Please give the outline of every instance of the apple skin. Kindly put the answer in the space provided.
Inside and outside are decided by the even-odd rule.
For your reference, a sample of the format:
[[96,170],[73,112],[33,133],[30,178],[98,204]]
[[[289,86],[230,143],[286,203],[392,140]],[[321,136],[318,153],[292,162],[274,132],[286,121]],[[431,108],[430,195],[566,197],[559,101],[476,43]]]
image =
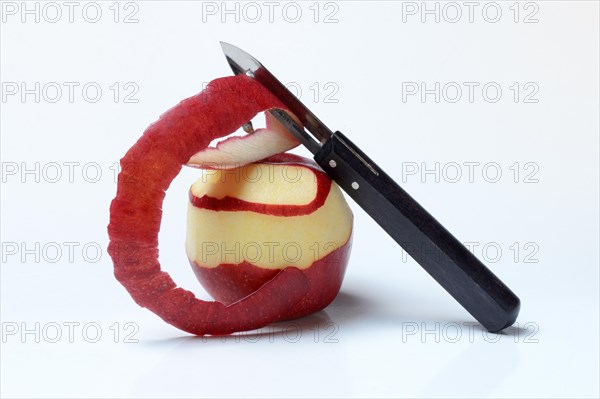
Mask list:
[[[308,281],[309,285],[308,291],[304,298],[282,317],[281,321],[305,316],[321,310],[328,306],[335,298],[340,290],[346,270],[351,251],[352,237],[341,247],[315,262],[308,268],[301,271]],[[192,268],[197,278],[208,293],[215,299],[227,305],[234,303],[253,293],[279,273],[280,269],[271,270],[257,267],[245,261],[240,264],[222,264],[214,268],[203,267],[191,260]]]
[[[226,305],[232,304],[252,294],[287,267],[297,267],[308,282],[308,292],[303,298],[278,319],[285,320],[305,316],[323,309],[335,299],[341,287],[351,252],[353,216],[339,188],[312,160],[290,154],[279,154],[257,164],[283,165],[308,171],[313,175],[312,184],[316,184],[313,198],[301,205],[288,203],[295,194],[287,194],[287,204],[269,203],[256,203],[224,194],[222,190],[203,187],[202,195],[195,193],[194,184],[190,190],[190,202],[188,208],[188,231],[186,246],[189,261],[196,276],[206,291],[216,300]],[[223,257],[211,262],[199,255],[199,248],[207,237],[198,238],[197,228],[210,229],[210,225],[199,226],[200,222],[192,216],[200,211],[212,218],[226,217],[233,220],[233,226],[210,238],[210,242],[223,242],[228,249],[234,245],[229,239],[229,234],[235,236],[234,228],[244,229],[249,222],[257,226],[252,232],[261,235],[256,229],[269,229],[271,222],[273,228],[284,223],[297,236],[310,236],[314,243],[308,241],[299,247],[314,256],[302,265],[282,262],[254,264],[244,259],[225,262]],[[236,187],[248,183],[241,181],[226,189],[227,194],[244,192],[244,187]],[[320,250],[330,248],[315,255],[312,245],[320,245]],[[248,214],[255,214],[262,223],[258,223]],[[211,196],[211,191],[220,193],[217,198]],[[280,191],[290,191],[283,186]],[[294,242],[303,242],[300,238]],[[333,207],[335,212],[328,211]]]

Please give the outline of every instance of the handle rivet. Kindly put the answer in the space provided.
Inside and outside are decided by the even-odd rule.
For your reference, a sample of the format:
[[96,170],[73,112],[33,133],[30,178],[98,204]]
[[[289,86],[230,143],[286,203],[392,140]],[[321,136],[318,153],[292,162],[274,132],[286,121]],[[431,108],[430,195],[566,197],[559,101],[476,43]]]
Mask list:
[[337,165],[336,161],[332,159],[332,160],[329,161],[329,165],[331,168],[335,168]]
[[351,187],[355,190],[357,190],[359,188],[359,184],[357,182],[353,182],[351,185]]

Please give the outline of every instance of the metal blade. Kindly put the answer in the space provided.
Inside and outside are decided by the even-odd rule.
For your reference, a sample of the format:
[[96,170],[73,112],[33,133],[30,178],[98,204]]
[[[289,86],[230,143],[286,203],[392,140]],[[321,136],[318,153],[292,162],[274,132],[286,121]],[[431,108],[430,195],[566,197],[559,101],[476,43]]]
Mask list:
[[[325,125],[297,98],[273,75],[258,61],[250,55],[237,47],[221,41],[221,46],[228,62],[234,74],[245,74],[253,78],[260,83],[282,102],[302,123],[305,128],[314,135],[317,140],[322,144],[334,133]],[[296,137],[304,144],[304,140]]]
[[220,42],[223,51],[229,64],[235,75],[242,74],[247,74],[252,77],[255,71],[263,66],[255,59],[253,57],[237,47],[224,42]]

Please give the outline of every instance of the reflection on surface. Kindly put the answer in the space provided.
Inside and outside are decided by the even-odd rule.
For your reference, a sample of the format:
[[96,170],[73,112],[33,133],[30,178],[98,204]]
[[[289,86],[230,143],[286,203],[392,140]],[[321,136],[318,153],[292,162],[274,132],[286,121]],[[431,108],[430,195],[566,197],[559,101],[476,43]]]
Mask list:
[[[497,334],[488,332],[478,325],[470,324],[472,328],[463,332],[471,335],[460,346],[460,351],[452,356],[439,356],[440,364],[431,365],[435,370],[427,380],[420,395],[424,397],[466,397],[481,398],[494,396],[495,389],[504,384],[506,378],[517,368],[519,361],[518,348],[512,338],[521,339],[525,333],[522,329],[511,327],[512,331]],[[467,322],[461,325],[469,325]],[[486,337],[483,341],[480,337]]]
[[[261,396],[277,396],[281,397],[314,395],[315,387],[319,387],[319,393],[325,396],[349,395],[351,384],[344,349],[343,329],[324,310],[303,318],[276,323],[259,330],[225,336],[200,337],[194,336],[184,336],[144,343],[150,350],[157,349],[164,354],[160,360],[149,368],[135,383],[132,394],[142,397],[206,397],[244,397],[260,391]],[[169,381],[165,385],[156,381]]]
[[[259,330],[225,336],[199,337],[183,335],[173,338],[140,342],[144,349],[156,355],[132,387],[134,396],[173,397],[243,397],[259,392],[262,397],[314,396],[317,391],[320,397],[367,396],[394,390],[398,396],[453,397],[482,397],[492,395],[505,384],[508,377],[518,365],[519,346],[532,330],[511,328],[501,335],[489,334],[473,321],[461,321],[461,312],[452,317],[452,312],[434,300],[403,293],[388,296],[394,300],[383,302],[368,296],[369,288],[354,291],[345,289],[326,310],[303,318],[273,324]],[[455,340],[455,332],[447,326],[458,326],[463,336]]]

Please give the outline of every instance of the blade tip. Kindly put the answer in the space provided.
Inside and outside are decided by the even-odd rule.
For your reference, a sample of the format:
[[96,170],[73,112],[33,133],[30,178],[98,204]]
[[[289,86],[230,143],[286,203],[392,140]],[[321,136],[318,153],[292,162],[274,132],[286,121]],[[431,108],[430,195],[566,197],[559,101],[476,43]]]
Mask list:
[[228,48],[235,47],[229,43],[223,41],[219,41],[219,43],[224,53],[225,52],[226,52]]

